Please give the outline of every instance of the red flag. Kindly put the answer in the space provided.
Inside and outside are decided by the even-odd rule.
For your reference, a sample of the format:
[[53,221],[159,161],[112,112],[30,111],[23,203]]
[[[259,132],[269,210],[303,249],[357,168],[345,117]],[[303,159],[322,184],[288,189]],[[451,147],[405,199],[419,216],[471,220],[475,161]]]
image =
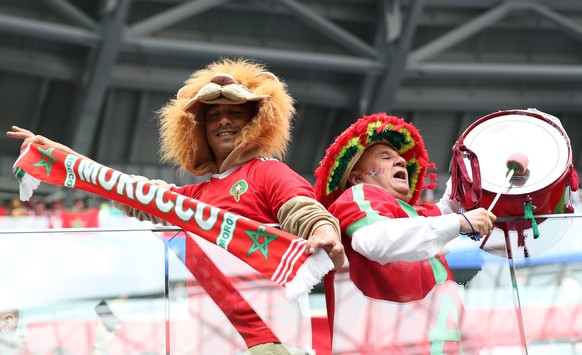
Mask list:
[[88,210],[80,211],[62,211],[60,214],[61,221],[62,223],[61,228],[86,228],[99,227],[99,208],[93,208]]

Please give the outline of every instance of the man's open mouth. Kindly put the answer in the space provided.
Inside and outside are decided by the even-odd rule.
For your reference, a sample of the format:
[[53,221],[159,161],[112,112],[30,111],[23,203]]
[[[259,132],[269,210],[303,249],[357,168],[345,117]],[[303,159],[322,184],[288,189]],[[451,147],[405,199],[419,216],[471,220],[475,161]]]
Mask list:
[[406,173],[404,171],[401,171],[397,172],[397,173],[393,175],[393,177],[399,179],[404,179],[402,180],[406,179]]

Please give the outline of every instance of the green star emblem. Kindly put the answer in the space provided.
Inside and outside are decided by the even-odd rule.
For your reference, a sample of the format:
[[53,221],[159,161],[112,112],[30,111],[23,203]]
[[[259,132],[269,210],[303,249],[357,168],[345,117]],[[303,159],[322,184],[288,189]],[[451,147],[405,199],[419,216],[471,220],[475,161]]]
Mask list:
[[[248,252],[247,256],[249,256],[254,252],[258,250],[262,253],[266,260],[268,257],[268,247],[269,243],[279,237],[273,234],[266,233],[265,227],[259,226],[258,231],[245,231],[246,234],[252,239],[253,243]],[[262,238],[262,242],[260,241]]]
[[43,155],[42,159],[38,162],[33,164],[33,166],[45,167],[46,171],[46,175],[49,176],[52,168],[52,164],[58,160],[51,154],[54,149],[55,148],[50,148],[46,150],[42,149],[43,148],[38,147],[38,151]]

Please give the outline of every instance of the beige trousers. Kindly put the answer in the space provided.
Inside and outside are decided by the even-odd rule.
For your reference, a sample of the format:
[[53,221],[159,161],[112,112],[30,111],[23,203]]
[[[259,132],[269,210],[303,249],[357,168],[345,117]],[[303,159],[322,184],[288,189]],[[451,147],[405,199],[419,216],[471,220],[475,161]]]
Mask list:
[[251,347],[246,354],[255,355],[291,355],[282,344],[272,343],[267,343]]

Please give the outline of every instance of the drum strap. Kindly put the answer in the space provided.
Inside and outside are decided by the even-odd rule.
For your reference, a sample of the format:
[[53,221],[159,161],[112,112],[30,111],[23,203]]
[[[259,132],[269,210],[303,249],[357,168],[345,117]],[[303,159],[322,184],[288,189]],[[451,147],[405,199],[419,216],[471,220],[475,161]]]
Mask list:
[[[465,146],[461,141],[457,141],[452,150],[453,154],[451,165],[451,177],[452,185],[451,198],[457,200],[463,208],[470,210],[480,206],[482,191],[481,186],[480,167],[478,159],[475,153]],[[464,160],[466,154],[471,164],[472,178],[472,182],[469,176]]]

